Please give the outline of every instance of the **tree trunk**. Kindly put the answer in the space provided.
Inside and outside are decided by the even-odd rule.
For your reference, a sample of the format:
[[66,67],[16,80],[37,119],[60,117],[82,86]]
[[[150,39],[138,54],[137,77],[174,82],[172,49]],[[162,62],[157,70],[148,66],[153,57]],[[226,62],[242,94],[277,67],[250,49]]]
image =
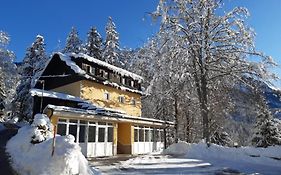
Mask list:
[[206,78],[207,77],[203,76],[201,78],[201,85],[202,99],[200,104],[201,106],[201,113],[203,121],[203,137],[205,140],[207,144],[208,144],[210,140],[209,125],[209,117],[208,115],[209,113],[207,105],[208,104],[207,97],[207,87]]
[[174,118],[175,116],[175,126],[174,124],[175,130],[175,143],[178,143],[179,139],[178,136],[179,138],[178,129],[178,111],[177,107],[178,107],[177,101],[177,97],[175,95],[174,100],[174,111],[175,109],[174,113],[175,111],[174,115],[175,114]]

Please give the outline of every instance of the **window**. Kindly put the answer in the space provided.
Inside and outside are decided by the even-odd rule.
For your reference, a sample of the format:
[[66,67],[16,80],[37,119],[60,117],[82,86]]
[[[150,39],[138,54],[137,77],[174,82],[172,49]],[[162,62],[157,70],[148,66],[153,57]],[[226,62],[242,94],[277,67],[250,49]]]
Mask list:
[[120,76],[117,74],[111,73],[110,76],[110,78],[113,82],[120,83]]
[[150,130],[149,129],[145,129],[145,142],[150,142],[151,141],[150,138]]
[[125,82],[126,80],[123,76],[121,79],[121,83],[125,85]]
[[93,66],[90,71],[90,74],[95,75],[96,75],[96,70]]
[[164,132],[162,128],[160,131],[160,141],[163,142],[164,142]]
[[155,142],[160,142],[159,131],[159,129],[155,129]]
[[107,71],[103,71],[103,78],[108,79],[108,72]]
[[79,131],[79,143],[84,143],[85,141],[85,132],[86,126],[84,125],[80,125],[79,128],[80,128]]
[[127,78],[125,80],[125,85],[130,86],[131,84],[131,80]]
[[108,137],[107,142],[113,142],[113,127],[108,127]]
[[88,142],[95,142],[96,138],[96,126],[91,126],[90,124],[89,129],[88,133],[89,131],[88,136]]
[[104,95],[105,100],[109,100],[110,98],[110,96],[108,92],[105,92]]
[[131,100],[131,105],[136,106],[136,101],[133,97]]
[[119,96],[118,99],[120,103],[125,103],[125,97],[123,96]]
[[144,132],[143,128],[140,128],[139,131],[139,142],[144,142]]
[[58,134],[62,136],[66,135],[66,126],[68,125],[59,123],[58,126],[57,130],[57,134]]
[[75,138],[75,143],[77,139],[77,125],[69,125],[69,134],[73,135]]
[[98,128],[98,142],[104,142],[105,140],[105,128]]
[[134,131],[134,142],[138,142],[138,133],[139,135],[138,131],[139,133],[138,129],[135,128]]
[[131,87],[134,87],[134,82],[135,81],[131,80]]
[[91,73],[91,66],[87,64],[83,63],[82,64],[82,69],[86,71],[87,73]]

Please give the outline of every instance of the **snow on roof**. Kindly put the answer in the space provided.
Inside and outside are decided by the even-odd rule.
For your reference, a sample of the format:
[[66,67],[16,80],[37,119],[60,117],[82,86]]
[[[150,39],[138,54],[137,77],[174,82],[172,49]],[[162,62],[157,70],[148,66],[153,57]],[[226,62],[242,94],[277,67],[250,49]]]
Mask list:
[[40,89],[36,89],[34,88],[30,90],[31,96],[37,96],[42,97],[42,96],[44,97],[55,98],[59,99],[75,101],[79,102],[83,102],[84,100],[78,97],[77,97],[67,94],[51,91],[44,90],[44,91]]
[[157,119],[140,117],[127,115],[123,113],[115,112],[114,111],[110,109],[112,111],[107,110],[104,108],[97,108],[93,110],[90,110],[78,108],[69,107],[65,106],[47,105],[45,109],[50,108],[59,111],[63,111],[67,112],[78,113],[83,114],[83,117],[86,117],[85,114],[90,115],[99,115],[111,117],[116,118],[116,117],[122,119],[129,119],[139,121],[144,121],[160,123],[165,123],[171,125],[175,124],[172,122],[159,120]]
[[[105,66],[110,69],[123,75],[129,76],[135,80],[141,81],[144,79],[140,76],[125,70],[109,64],[107,63],[91,57],[84,54],[78,54],[72,53],[66,54],[68,55],[58,52],[57,52],[53,54],[58,54],[60,59],[66,63],[75,73],[82,75],[86,78],[90,80],[96,80],[94,77],[90,76],[83,70],[73,61],[72,62],[71,57],[78,58],[82,57],[90,61],[100,65],[103,66]],[[110,85],[114,87],[118,88],[124,91],[128,91],[141,94],[145,94],[141,91],[137,90],[128,88],[124,86],[119,85],[119,84],[107,81],[105,81],[104,84],[106,85]]]
[[133,78],[134,80],[143,81],[143,78],[140,76],[136,74],[123,69],[110,64],[95,58],[94,58],[82,53],[77,54],[73,53],[70,53],[67,55],[75,58],[82,58],[86,59],[91,62],[95,63],[99,65],[107,68],[113,71],[114,72],[121,74],[123,76],[127,76]]
[[141,91],[133,89],[128,88],[124,86],[120,86],[119,84],[112,82],[105,80],[107,81],[105,81],[102,83],[106,85],[110,85],[114,87],[115,87],[124,91],[128,91],[141,94],[144,95],[145,93]]
[[82,75],[86,75],[86,72],[79,67],[74,61],[72,61],[70,57],[62,53],[58,52],[55,54],[58,54],[61,60],[65,62],[74,72]]

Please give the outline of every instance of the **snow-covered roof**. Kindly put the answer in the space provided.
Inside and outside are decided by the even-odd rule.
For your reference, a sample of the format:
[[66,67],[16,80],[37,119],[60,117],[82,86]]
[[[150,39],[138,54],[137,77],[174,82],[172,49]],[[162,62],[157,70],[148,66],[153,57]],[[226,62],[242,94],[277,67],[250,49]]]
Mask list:
[[78,102],[78,106],[82,107],[81,108],[81,109],[88,110],[95,110],[101,112],[109,112],[114,113],[125,114],[125,111],[114,109],[103,107],[100,106],[96,104],[91,103],[90,101],[84,100],[78,97],[71,95],[68,94],[51,91],[39,89],[37,89],[34,88],[30,90],[31,96],[35,96],[53,98],[57,99],[73,101]]
[[[96,117],[108,117],[109,120],[125,121],[129,121],[135,123],[141,122],[145,122],[157,124],[164,124],[173,125],[174,123],[172,122],[164,121],[156,119],[140,117],[132,116],[117,112],[107,110],[103,108],[90,109],[92,110],[86,109],[76,108],[64,106],[49,105],[44,109],[53,109],[55,113],[56,112],[60,113],[61,116],[63,114],[59,112],[63,112],[72,113],[77,117],[88,118],[92,118],[99,119]],[[62,117],[68,117],[66,116],[68,115],[64,116]]]
[[94,58],[82,53],[77,54],[73,53],[70,53],[66,55],[76,58],[83,58],[89,61],[90,62],[94,63],[107,68],[110,70],[111,70],[116,73],[118,73],[123,76],[127,76],[130,77],[135,80],[142,81],[143,81],[143,78],[140,76],[136,74],[123,69],[107,63],[98,59]]
[[[71,58],[71,57],[78,58],[84,58],[91,62],[95,63],[101,66],[107,67],[108,69],[118,73],[122,75],[123,76],[128,76],[140,82],[144,79],[142,77],[138,75],[125,70],[109,64],[105,62],[94,58],[84,54],[77,54],[73,53],[65,54],[58,52],[57,52],[53,54],[55,54],[59,55],[59,58],[63,61],[76,73],[83,76],[87,79],[91,80],[95,80],[97,79],[89,75],[74,62]],[[112,86],[119,89],[124,91],[128,91],[141,94],[145,94],[142,91],[134,89],[129,88],[118,84],[113,82],[108,81],[104,81],[103,84]]]
[[58,99],[67,100],[79,102],[84,102],[84,100],[78,97],[63,93],[62,93],[51,91],[44,90],[44,91],[40,89],[36,89],[34,88],[30,90],[31,96],[36,96],[43,97],[41,96],[45,97],[54,98]]

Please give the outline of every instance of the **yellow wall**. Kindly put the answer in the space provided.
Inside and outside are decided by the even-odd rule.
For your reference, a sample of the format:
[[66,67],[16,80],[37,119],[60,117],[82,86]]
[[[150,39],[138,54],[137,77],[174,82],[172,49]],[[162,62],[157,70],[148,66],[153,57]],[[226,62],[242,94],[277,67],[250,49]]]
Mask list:
[[[82,82],[81,91],[81,98],[92,101],[94,103],[102,107],[104,107],[116,109],[126,112],[126,114],[134,116],[141,116],[141,95],[139,94],[121,90],[117,89],[113,87],[105,86],[105,85],[90,81],[86,80],[84,80],[80,82]],[[118,99],[118,98],[121,95],[125,97],[125,103],[120,103]],[[110,100],[106,100],[104,96],[105,92],[108,92],[110,96]],[[136,102],[136,106],[135,106],[131,104],[131,100],[133,97]]]
[[80,94],[81,87],[80,89],[81,85],[81,81],[77,81],[79,82],[76,82],[69,84],[53,89],[52,90],[56,92],[64,93],[72,95],[78,97],[80,97],[81,92]]
[[132,136],[131,128],[131,124],[129,123],[118,123],[118,142],[119,142],[124,145],[131,145],[131,136],[132,138],[131,134]]
[[132,152],[132,138],[133,132],[131,132],[131,123],[118,123],[118,128],[117,137],[118,141],[117,152],[119,154],[131,154]]

